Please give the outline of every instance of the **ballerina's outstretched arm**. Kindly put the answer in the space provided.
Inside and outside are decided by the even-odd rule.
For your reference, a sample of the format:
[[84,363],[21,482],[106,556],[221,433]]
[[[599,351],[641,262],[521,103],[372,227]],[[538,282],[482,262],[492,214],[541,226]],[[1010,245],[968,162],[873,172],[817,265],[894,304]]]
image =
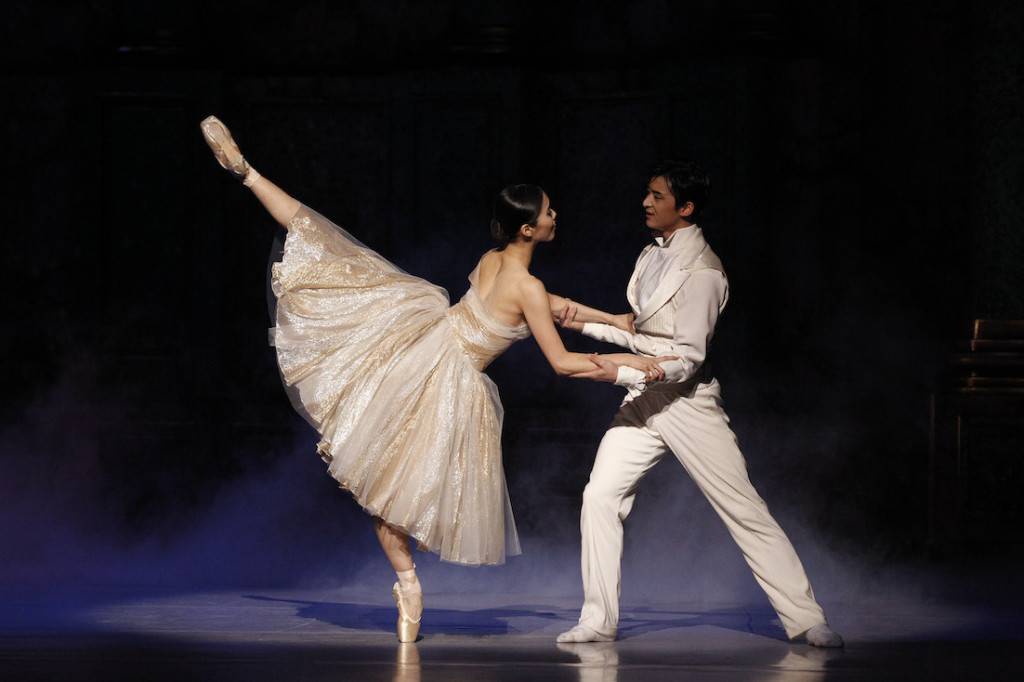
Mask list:
[[583,323],[590,322],[607,324],[625,331],[630,334],[634,333],[633,322],[634,316],[632,312],[621,314],[613,314],[586,306],[570,299],[549,293],[548,297],[553,319],[566,328],[574,329],[578,331],[582,329]]
[[[563,344],[552,319],[552,307],[559,303],[559,297],[549,295],[541,281],[534,276],[521,278],[518,288],[523,315],[538,345],[557,374],[578,378],[588,378],[611,382],[617,381],[617,368],[624,365],[643,372],[648,382],[660,381],[665,375],[660,363],[671,359],[668,357],[648,357],[627,353],[600,355],[579,353],[568,351]],[[604,318],[608,314],[588,308],[588,313]]]
[[201,122],[200,126],[205,139],[219,163],[252,190],[255,196],[278,223],[286,227],[302,204],[266,178],[260,175],[245,159],[226,126],[214,116],[210,116]]

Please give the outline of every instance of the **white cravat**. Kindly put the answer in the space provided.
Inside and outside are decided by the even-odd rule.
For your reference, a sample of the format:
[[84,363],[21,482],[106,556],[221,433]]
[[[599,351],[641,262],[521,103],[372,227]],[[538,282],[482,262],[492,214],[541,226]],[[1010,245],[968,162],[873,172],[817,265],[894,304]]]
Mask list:
[[643,269],[638,276],[636,292],[638,306],[642,310],[661,282],[673,258],[693,236],[697,231],[691,227],[676,229],[667,239],[656,237],[657,247],[651,249],[645,261]]

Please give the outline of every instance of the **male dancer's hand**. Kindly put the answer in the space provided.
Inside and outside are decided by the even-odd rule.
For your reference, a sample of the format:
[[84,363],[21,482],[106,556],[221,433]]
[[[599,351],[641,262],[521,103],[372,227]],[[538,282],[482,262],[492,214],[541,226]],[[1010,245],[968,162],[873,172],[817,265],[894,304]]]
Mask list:
[[[553,313],[553,318],[561,327],[578,331],[582,331],[584,324],[576,320],[579,309],[577,304],[568,299],[565,299],[566,303],[560,311]],[[607,315],[610,319],[609,324],[630,334],[634,334],[635,330],[633,324],[635,316],[633,312],[614,315]]]
[[655,383],[665,378],[665,371],[661,363],[679,359],[677,356],[665,356],[654,358],[625,353],[604,355],[588,354],[588,359],[597,366],[594,370],[572,374],[571,378],[588,378],[599,381],[615,382],[618,377],[619,366],[628,366],[643,373],[647,384]]
[[635,318],[635,314],[632,312],[614,315],[613,327],[614,326],[631,334],[635,334],[634,322]]

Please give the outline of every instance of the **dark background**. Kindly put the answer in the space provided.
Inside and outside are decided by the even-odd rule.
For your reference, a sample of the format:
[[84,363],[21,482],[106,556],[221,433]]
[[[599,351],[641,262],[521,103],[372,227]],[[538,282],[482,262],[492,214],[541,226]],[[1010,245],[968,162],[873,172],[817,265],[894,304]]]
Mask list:
[[[559,214],[558,241],[537,251],[533,268],[553,292],[619,312],[636,255],[647,240],[640,211],[649,161],[672,153],[699,158],[714,176],[713,198],[702,225],[729,272],[731,301],[716,338],[715,367],[755,484],[792,537],[825,599],[856,598],[893,580],[972,563],[973,553],[938,559],[928,543],[929,407],[970,318],[1024,318],[1024,7],[1017,2],[764,0],[576,2],[434,0],[186,2],[37,0],[0,6],[0,134],[4,217],[0,466],[0,578],[5,584],[98,583],[177,585],[345,583],[385,569],[366,518],[323,472],[312,432],[288,406],[267,341],[266,269],[277,226],[210,156],[197,125],[210,112],[225,120],[254,167],[409,271],[446,287],[457,300],[480,253],[491,246],[487,227],[492,196],[508,181],[541,183]],[[623,393],[615,387],[557,378],[531,340],[517,345],[489,369],[506,404],[505,466],[526,554],[502,568],[469,574],[488,580],[577,590],[578,504],[596,446]],[[736,551],[679,466],[666,461],[647,482],[629,525],[626,589],[640,590],[641,577],[676,569],[684,589],[756,590]],[[594,349],[593,342],[567,335],[569,348]],[[468,573],[452,567],[437,570],[456,582]]]

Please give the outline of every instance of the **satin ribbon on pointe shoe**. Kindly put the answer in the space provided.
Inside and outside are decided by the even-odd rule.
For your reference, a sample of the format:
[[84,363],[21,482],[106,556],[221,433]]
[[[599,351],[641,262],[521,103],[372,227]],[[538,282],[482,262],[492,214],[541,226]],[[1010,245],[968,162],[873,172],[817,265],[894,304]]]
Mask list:
[[202,121],[200,125],[204,138],[214,154],[219,164],[247,186],[251,186],[260,176],[248,163],[245,159],[226,126],[216,117],[211,115]]

